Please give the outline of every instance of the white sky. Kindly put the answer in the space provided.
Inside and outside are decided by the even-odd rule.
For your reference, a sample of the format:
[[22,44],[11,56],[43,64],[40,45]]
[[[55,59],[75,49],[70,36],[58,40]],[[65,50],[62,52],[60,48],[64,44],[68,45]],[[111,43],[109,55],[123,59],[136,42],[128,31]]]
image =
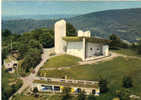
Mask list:
[[141,0],[1,0],[4,1],[141,1]]

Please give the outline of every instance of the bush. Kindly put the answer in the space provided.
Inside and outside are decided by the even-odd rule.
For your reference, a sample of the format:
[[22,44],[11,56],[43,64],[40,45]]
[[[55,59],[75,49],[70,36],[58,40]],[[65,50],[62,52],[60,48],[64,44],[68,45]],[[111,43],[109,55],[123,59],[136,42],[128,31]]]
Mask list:
[[120,98],[120,100],[130,100],[130,96],[129,98],[130,94],[130,91],[127,89],[123,89],[121,90],[117,90],[116,92],[116,96]]
[[126,76],[122,78],[124,79],[123,80],[122,83],[124,88],[129,88],[133,87],[133,85],[131,77],[127,76]]
[[77,100],[86,100],[86,96],[84,91],[83,91],[79,93],[77,98],[79,99]]
[[103,93],[107,92],[108,90],[107,84],[107,80],[102,78],[101,78],[99,82],[100,92]]

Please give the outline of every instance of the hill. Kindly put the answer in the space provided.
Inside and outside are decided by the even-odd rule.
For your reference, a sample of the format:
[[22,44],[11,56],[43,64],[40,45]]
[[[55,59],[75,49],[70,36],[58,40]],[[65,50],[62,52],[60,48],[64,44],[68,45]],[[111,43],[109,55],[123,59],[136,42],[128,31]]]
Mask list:
[[85,15],[78,16],[70,19],[70,22],[77,28],[85,30],[89,29],[94,34],[98,36],[105,37],[107,38],[110,34],[117,34],[121,38],[125,40],[131,41],[135,41],[137,38],[141,37],[141,8],[136,8],[138,9],[129,9],[113,10],[103,11],[94,13],[90,13]]
[[[141,37],[141,8],[138,8],[134,9],[128,9],[110,10],[104,11],[92,13],[87,14],[74,17],[67,19],[67,21],[69,21],[71,23],[78,29],[89,30],[87,29],[91,30],[92,34],[98,36],[106,38],[111,34],[116,34],[121,38],[128,41],[133,42],[137,39]],[[55,20],[39,20],[26,19],[22,20],[12,20],[2,21],[2,29],[9,29],[14,32],[19,33],[25,32],[36,28],[43,27],[53,28],[53,27]]]
[[7,29],[11,30],[13,32],[11,33],[16,33],[20,34],[24,32],[27,32],[33,30],[37,28],[53,28],[53,26],[55,22],[55,20],[41,20],[27,19],[22,19],[18,20],[3,20],[2,23],[2,30]]

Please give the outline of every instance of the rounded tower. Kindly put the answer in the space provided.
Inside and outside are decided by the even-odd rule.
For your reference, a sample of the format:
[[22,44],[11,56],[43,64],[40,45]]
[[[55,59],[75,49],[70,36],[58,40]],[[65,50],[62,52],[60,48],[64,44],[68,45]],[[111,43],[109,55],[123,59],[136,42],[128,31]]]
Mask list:
[[65,53],[65,47],[66,43],[62,38],[66,36],[66,21],[64,20],[59,20],[61,21],[57,21],[55,24],[55,36],[54,34],[55,38],[54,41],[55,39],[55,50],[56,54],[61,54]]

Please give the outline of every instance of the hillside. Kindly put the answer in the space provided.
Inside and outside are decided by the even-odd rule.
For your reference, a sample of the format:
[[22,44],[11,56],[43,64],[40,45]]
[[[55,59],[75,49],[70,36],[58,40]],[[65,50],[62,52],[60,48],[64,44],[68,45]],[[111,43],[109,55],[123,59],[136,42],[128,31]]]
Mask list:
[[55,20],[41,20],[27,19],[22,19],[20,20],[3,20],[2,23],[2,29],[5,30],[3,29],[8,29],[12,31],[14,33],[16,33],[20,34],[24,32],[27,32],[33,30],[37,28],[53,28],[53,26],[55,22]]
[[[132,42],[141,37],[141,8],[138,8],[134,9],[126,9],[114,10],[110,10],[98,12],[82,15],[68,19],[66,19],[78,29],[88,30],[87,29],[91,30],[92,34],[98,36],[108,38],[109,35],[113,33],[113,34],[117,34],[119,36],[123,39]],[[16,20],[2,21],[2,28],[5,29],[9,29],[14,32],[19,33],[25,32],[36,28],[43,27],[53,28],[53,23],[54,25],[55,20],[36,20],[27,19],[23,20]]]
[[119,36],[123,39],[130,41],[133,41],[137,39],[135,38],[141,37],[141,8],[137,8],[139,9],[131,9],[115,10],[111,10],[99,12],[93,13],[88,14],[75,17],[71,19],[70,19],[74,26],[80,29],[84,29],[87,30],[87,29],[91,30],[92,33],[98,36],[104,37],[108,37],[111,33],[116,34]]

